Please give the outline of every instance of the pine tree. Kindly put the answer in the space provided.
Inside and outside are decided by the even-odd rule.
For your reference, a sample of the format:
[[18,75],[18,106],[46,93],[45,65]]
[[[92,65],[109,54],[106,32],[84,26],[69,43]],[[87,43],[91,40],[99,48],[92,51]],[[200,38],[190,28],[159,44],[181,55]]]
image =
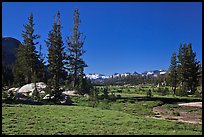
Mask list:
[[46,82],[46,69],[45,71],[46,67],[45,69],[45,63],[42,51],[42,45],[39,46],[39,51],[37,55],[38,60],[37,61],[36,63],[38,64],[38,69],[37,67],[38,73],[36,74],[37,76],[36,75],[37,79],[37,80]]
[[84,68],[87,67],[84,60],[83,61],[82,56],[85,52],[85,50],[83,50],[83,46],[85,38],[79,30],[79,26],[80,22],[78,9],[75,9],[74,14],[74,25],[73,30],[71,36],[67,37],[67,48],[68,52],[67,59],[67,69],[69,73],[69,82],[70,80],[73,84],[72,85],[73,88],[79,90],[77,91],[82,92],[84,84],[84,76],[85,76],[84,72]]
[[15,66],[15,75],[14,73],[15,79],[15,83],[20,83],[17,85],[21,85],[23,84],[32,82],[32,80],[33,74],[38,72],[38,59],[37,55],[38,53],[36,50],[36,45],[40,42],[33,42],[40,37],[39,35],[35,35],[34,32],[33,14],[31,13],[30,17],[28,19],[28,24],[24,25],[23,25],[25,30],[23,30],[22,36],[24,40],[21,47],[20,45],[17,54],[17,60]]
[[37,35],[34,35],[34,26],[33,19],[33,15],[31,12],[31,14],[28,20],[29,20],[29,23],[25,25],[24,24],[25,31],[23,31],[22,37],[24,38],[23,45],[25,46],[26,56],[26,66],[27,68],[25,72],[26,83],[30,83],[32,80],[32,76],[37,69],[38,63],[37,65],[37,60],[38,60],[37,56],[36,45],[40,42],[35,42],[33,41],[37,39],[41,36]]
[[185,79],[187,84],[187,87],[191,94],[194,94],[196,90],[199,83],[200,71],[199,73],[200,66],[200,62],[195,59],[196,55],[197,54],[193,52],[191,43],[189,44],[188,45],[188,46],[186,50],[186,66],[187,70],[186,75],[189,76]]
[[24,86],[22,85],[26,84],[25,78],[24,74],[26,67],[23,66],[26,66],[26,62],[25,58],[26,56],[25,47],[23,45],[19,45],[19,47],[17,51],[16,60],[14,68],[14,85],[19,86]]
[[194,53],[192,49],[192,45],[190,44],[187,46],[186,42],[183,46],[181,45],[179,49],[178,60],[178,70],[180,85],[181,87],[185,92],[190,91],[191,94],[194,94],[196,90],[196,88],[199,83],[200,72],[199,71],[200,66],[200,62],[195,59],[196,55],[196,53]]
[[55,19],[52,30],[49,32],[47,41],[46,42],[48,49],[48,70],[50,74],[48,81],[48,85],[49,85],[52,91],[50,91],[50,97],[53,95],[56,102],[60,97],[61,95],[60,89],[59,91],[61,81],[63,77],[64,69],[64,62],[63,64],[64,56],[64,50],[62,38],[61,29],[60,17],[60,13],[58,10],[57,17],[57,22]]
[[171,63],[169,69],[169,81],[172,88],[173,94],[175,95],[177,85],[178,81],[178,74],[177,70],[178,72],[177,67],[177,58],[176,53],[173,53],[171,59]]

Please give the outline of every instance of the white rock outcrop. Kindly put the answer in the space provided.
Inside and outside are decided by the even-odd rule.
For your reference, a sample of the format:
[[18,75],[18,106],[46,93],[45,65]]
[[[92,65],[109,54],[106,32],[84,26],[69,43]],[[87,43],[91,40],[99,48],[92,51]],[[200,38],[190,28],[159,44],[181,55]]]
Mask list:
[[11,92],[15,93],[18,92],[19,88],[10,88],[9,90],[8,88],[8,93]]
[[[31,84],[27,84],[21,87],[18,91],[18,93],[21,93],[27,96],[29,95],[30,97],[32,95],[35,89],[35,84],[33,83],[29,83]],[[36,87],[39,92],[40,93],[44,94],[45,93],[44,89],[48,86],[44,83],[42,82],[37,82],[36,85]]]
[[76,92],[78,91],[65,91],[61,93],[68,96],[81,96]]

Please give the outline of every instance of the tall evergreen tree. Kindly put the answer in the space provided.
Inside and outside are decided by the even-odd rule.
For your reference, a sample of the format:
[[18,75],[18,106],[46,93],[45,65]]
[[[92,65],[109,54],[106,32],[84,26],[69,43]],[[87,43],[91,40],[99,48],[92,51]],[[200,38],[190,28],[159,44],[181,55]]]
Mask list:
[[79,30],[80,21],[79,17],[79,13],[78,9],[75,9],[74,14],[74,25],[73,30],[71,36],[67,37],[67,47],[68,53],[67,57],[68,63],[67,67],[69,74],[69,82],[70,80],[73,84],[72,85],[73,88],[79,90],[77,91],[82,92],[83,88],[86,84],[86,81],[84,77],[85,76],[84,72],[84,68],[87,67],[84,60],[83,60],[82,56],[85,52],[85,50],[83,50],[83,46],[85,38]]
[[178,72],[177,67],[177,58],[176,53],[173,53],[171,59],[171,63],[169,69],[169,81],[172,88],[173,94],[175,95],[177,85],[178,81],[178,74],[177,70]]
[[40,42],[33,42],[41,36],[34,34],[34,25],[33,20],[33,16],[32,12],[30,16],[28,19],[28,24],[24,25],[23,25],[25,30],[23,30],[22,36],[24,40],[23,41],[22,46],[19,47],[17,55],[17,60],[15,66],[15,82],[20,82],[20,80],[24,79],[20,85],[24,83],[28,83],[32,82],[33,73],[34,74],[38,72],[38,55],[37,57],[38,52],[36,50],[36,45]]
[[187,45],[186,42],[183,46],[181,45],[179,49],[178,60],[178,67],[179,77],[180,85],[185,92],[188,91],[190,91],[191,94],[194,94],[196,90],[196,88],[199,83],[200,71],[199,73],[200,63],[195,57],[196,57],[196,53],[194,53],[192,49],[192,45],[190,44]]
[[194,58],[196,57],[196,53],[194,52],[193,52],[191,43],[189,44],[188,45],[188,46],[186,50],[186,64],[187,74],[185,75],[189,76],[185,79],[187,84],[187,87],[191,94],[194,94],[196,90],[199,83],[200,71],[199,73],[200,66],[200,62],[196,60],[198,59]]
[[17,51],[16,62],[15,61],[14,72],[14,85],[19,86],[24,86],[22,85],[26,84],[24,72],[27,70],[25,70],[26,68],[26,62],[25,58],[26,56],[25,47],[22,45],[20,45]]
[[45,63],[42,51],[42,45],[40,45],[39,48],[39,52],[38,53],[40,54],[37,54],[38,60],[37,61],[38,67],[37,70],[38,68],[38,73],[36,74],[37,80],[47,82],[46,79],[46,72]]
[[59,91],[61,81],[63,77],[64,67],[64,62],[63,64],[64,56],[64,50],[62,38],[61,29],[60,17],[60,13],[58,10],[57,17],[57,22],[55,19],[52,30],[49,32],[47,41],[46,42],[48,49],[48,70],[50,74],[48,81],[48,85],[50,86],[51,90],[50,96],[54,96],[55,101],[56,101],[60,98],[61,94],[60,89]]

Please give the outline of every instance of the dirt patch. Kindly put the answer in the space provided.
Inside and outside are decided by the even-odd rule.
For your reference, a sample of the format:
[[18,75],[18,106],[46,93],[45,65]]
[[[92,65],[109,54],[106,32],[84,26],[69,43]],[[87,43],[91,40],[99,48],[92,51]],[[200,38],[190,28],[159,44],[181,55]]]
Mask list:
[[184,106],[195,107],[201,107],[202,109],[202,102],[193,102],[189,103],[176,103],[180,106]]
[[[170,104],[166,104],[162,106],[158,106],[153,108],[153,111],[155,114],[154,118],[161,119],[166,119],[174,121],[178,121],[183,122],[195,124],[202,124],[202,101],[201,103],[201,108],[200,105],[199,107],[200,103],[186,103]],[[181,104],[183,105],[178,105]]]

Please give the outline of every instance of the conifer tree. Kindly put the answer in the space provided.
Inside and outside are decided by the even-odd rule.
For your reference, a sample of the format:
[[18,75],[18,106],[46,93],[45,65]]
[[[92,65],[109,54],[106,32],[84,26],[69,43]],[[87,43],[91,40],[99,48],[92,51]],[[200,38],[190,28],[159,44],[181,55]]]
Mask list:
[[23,42],[21,47],[20,45],[17,54],[17,60],[15,66],[15,75],[14,73],[15,78],[14,78],[16,83],[21,82],[19,85],[27,83],[33,82],[32,80],[33,74],[38,72],[38,59],[37,55],[38,53],[36,50],[36,45],[40,42],[33,42],[41,36],[34,34],[34,25],[33,20],[33,16],[32,12],[30,16],[28,19],[28,24],[24,25],[23,24],[25,31],[24,29],[22,35],[23,39]]
[[189,94],[194,94],[196,90],[196,88],[199,83],[200,71],[199,73],[200,63],[195,57],[196,57],[196,53],[194,53],[192,49],[192,45],[190,44],[187,45],[186,42],[183,46],[181,45],[179,49],[178,60],[178,66],[179,80],[181,88],[186,92],[188,91],[191,93]]
[[24,73],[26,68],[23,66],[26,66],[26,62],[25,57],[26,57],[25,48],[23,45],[19,45],[17,52],[16,60],[14,68],[14,85],[18,86],[22,86],[26,83]]
[[36,64],[37,62],[38,66],[37,65],[38,69],[37,67],[38,73],[36,75],[38,76],[36,76],[38,81],[42,81],[46,82],[46,69],[45,71],[46,67],[45,69],[45,63],[42,51],[42,45],[39,46],[39,51],[37,55],[38,60],[37,60]]
[[171,63],[169,69],[169,81],[172,88],[173,94],[175,95],[177,85],[178,81],[178,74],[177,70],[178,72],[177,67],[177,58],[176,53],[173,53],[171,59]]
[[46,42],[46,43],[48,47],[48,70],[50,74],[48,81],[48,85],[50,86],[51,90],[50,97],[53,96],[54,96],[54,100],[56,101],[60,98],[61,94],[60,88],[60,84],[63,76],[64,66],[63,60],[64,60],[64,50],[62,38],[61,29],[60,17],[60,13],[58,10],[57,17],[57,22],[55,19],[52,30],[49,32],[47,41]]
[[200,71],[199,73],[200,66],[200,62],[196,60],[198,59],[194,58],[196,57],[196,53],[194,52],[193,52],[191,43],[189,44],[188,45],[188,46],[186,50],[186,75],[188,76],[185,80],[187,84],[187,87],[191,94],[194,94],[196,90],[199,83]]
[[28,20],[29,20],[29,23],[25,25],[24,24],[25,32],[24,30],[22,36],[24,39],[23,44],[25,47],[26,55],[25,59],[26,57],[26,66],[27,68],[25,72],[26,83],[30,83],[32,79],[32,76],[37,69],[38,65],[37,63],[36,63],[38,59],[37,56],[36,45],[40,42],[35,42],[33,41],[37,39],[41,36],[37,35],[35,35],[34,32],[34,30],[33,15],[31,12],[31,14]]
[[79,17],[79,13],[78,9],[75,9],[74,14],[74,25],[73,30],[71,36],[67,37],[67,48],[68,52],[67,59],[67,69],[69,73],[69,82],[70,80],[73,84],[72,85],[73,88],[78,90],[79,92],[83,94],[82,91],[84,87],[86,84],[86,79],[83,77],[85,76],[84,72],[84,68],[87,67],[84,60],[83,60],[82,56],[85,52],[85,50],[83,50],[83,46],[85,38],[85,37],[79,30],[80,21]]

